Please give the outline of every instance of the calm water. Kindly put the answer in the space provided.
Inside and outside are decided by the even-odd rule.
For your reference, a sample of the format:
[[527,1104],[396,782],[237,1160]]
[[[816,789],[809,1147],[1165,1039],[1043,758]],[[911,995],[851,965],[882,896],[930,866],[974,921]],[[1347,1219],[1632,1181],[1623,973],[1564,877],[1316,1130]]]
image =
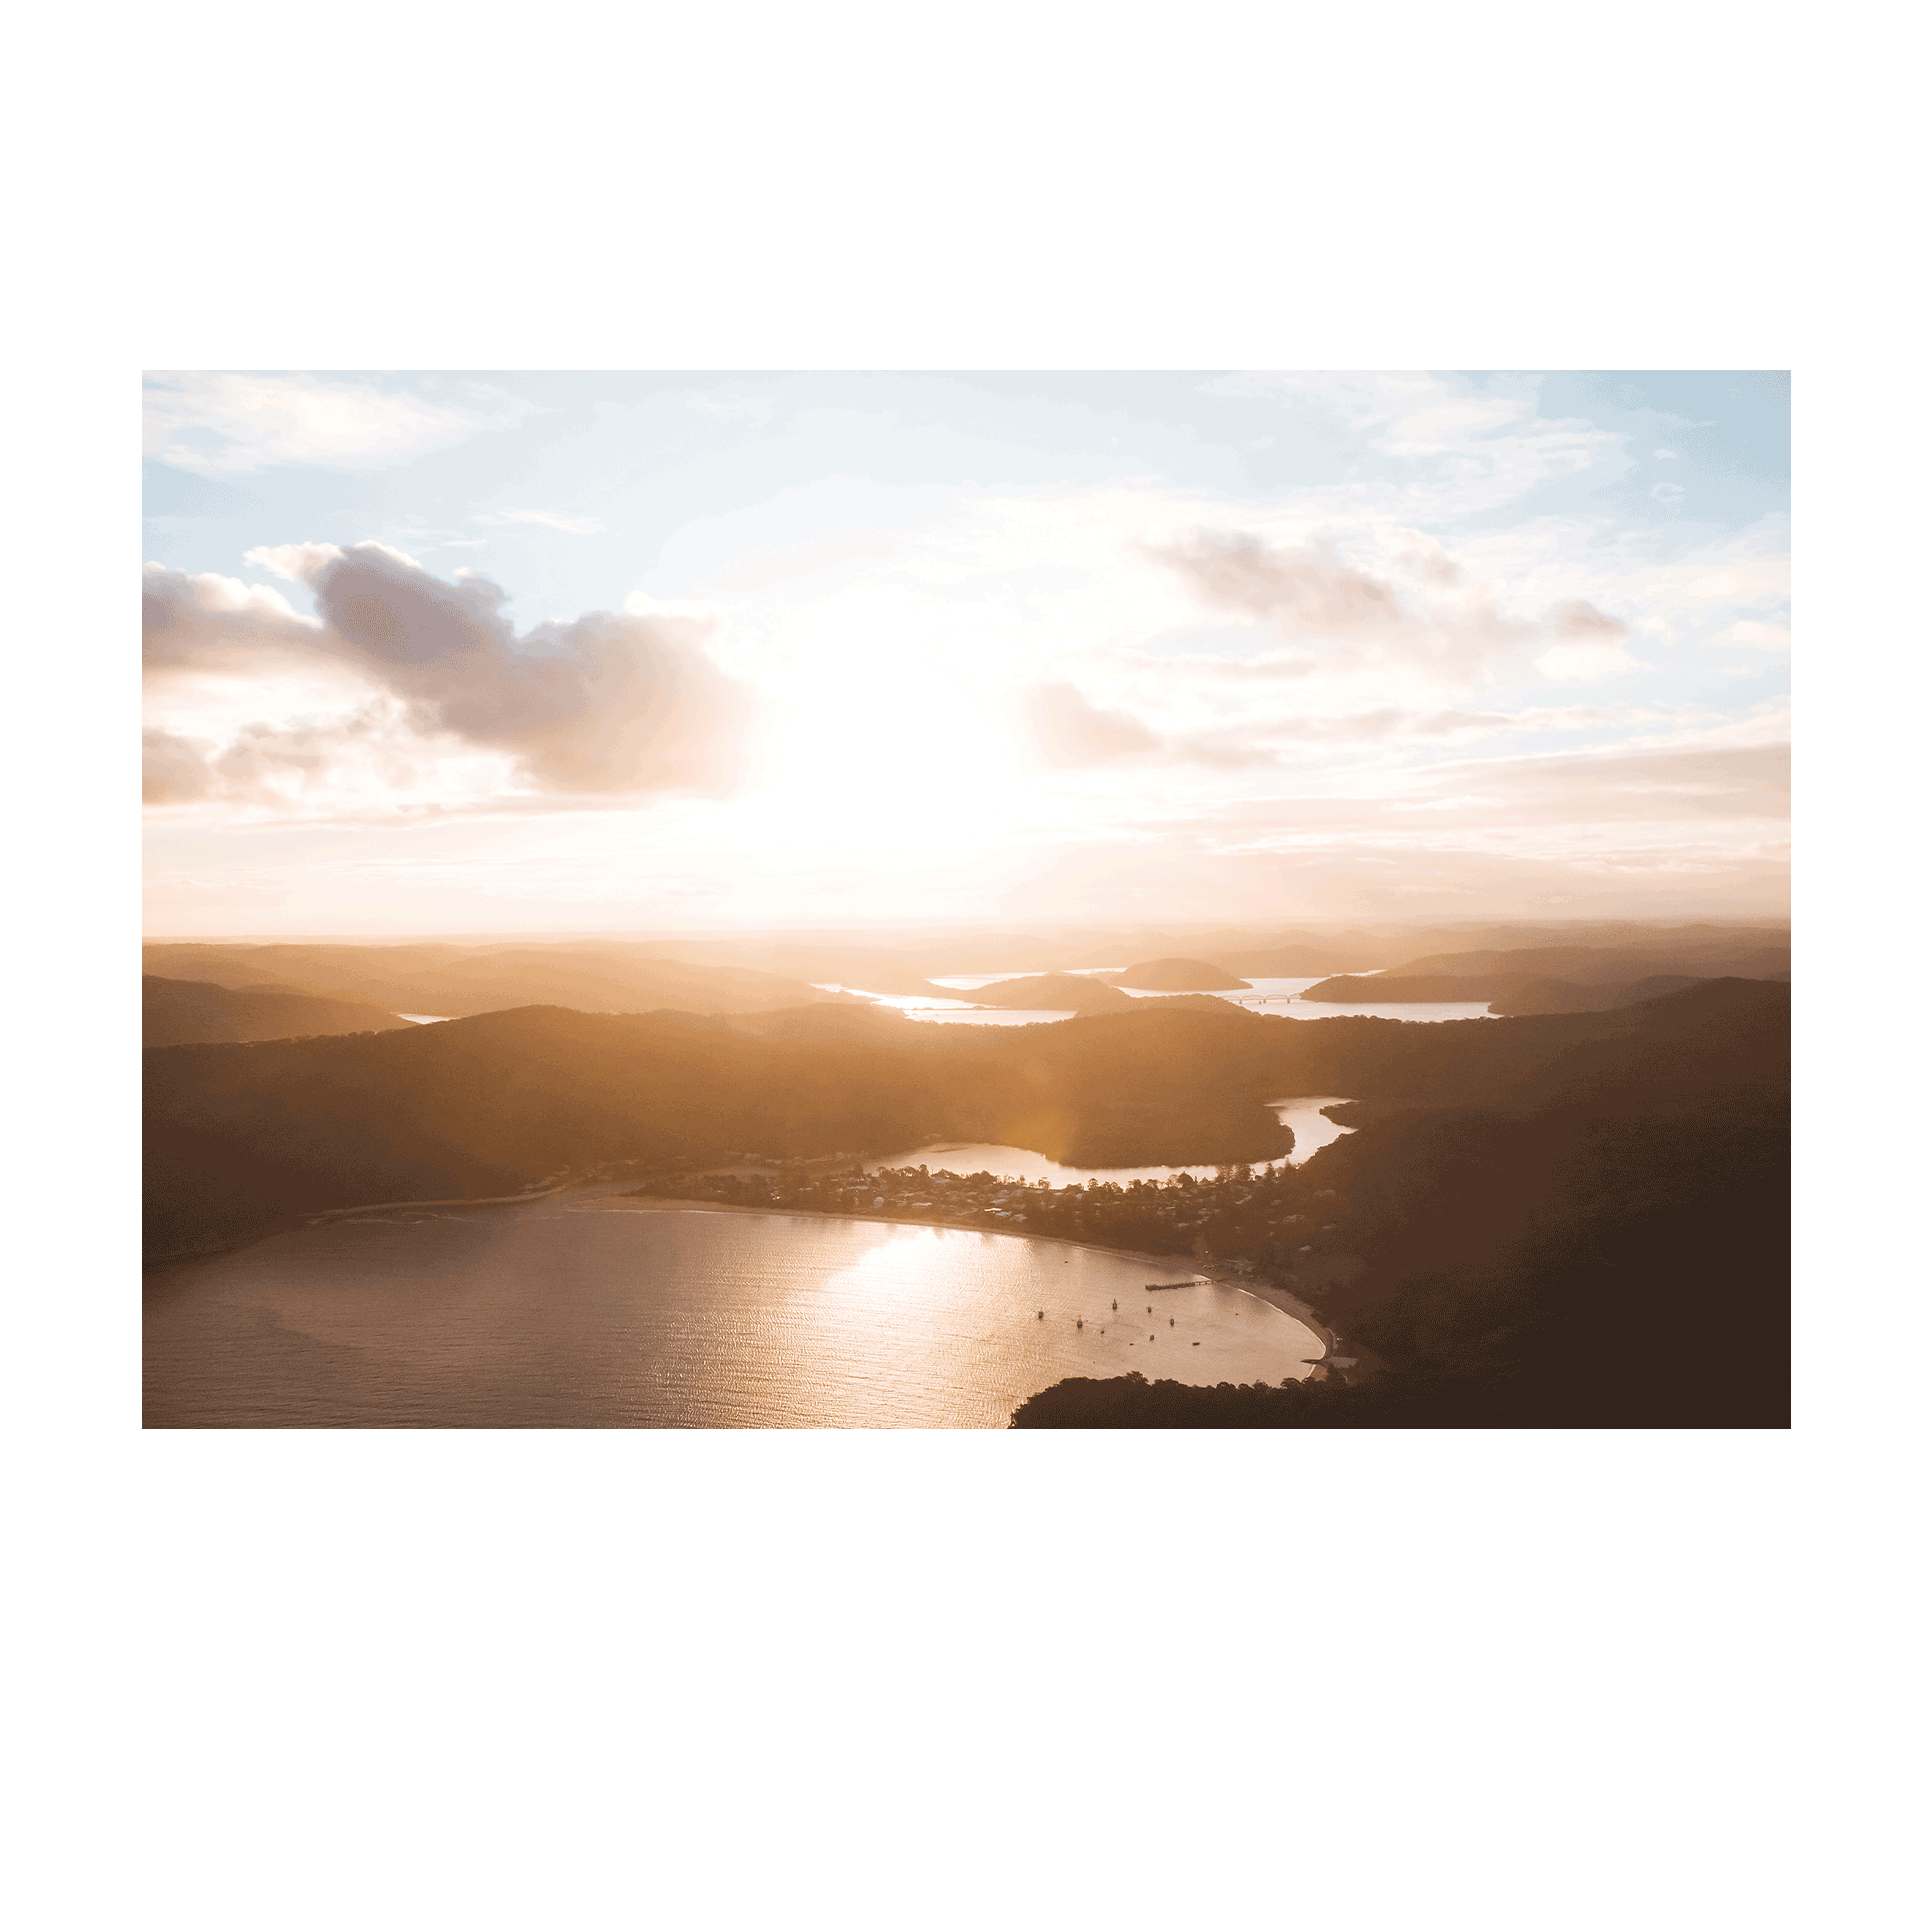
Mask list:
[[150,1426],[1003,1427],[1022,1398],[1066,1376],[1142,1373],[1201,1384],[1301,1377],[1325,1348],[1310,1328],[1230,1283],[1148,1294],[1144,1286],[1185,1276],[1115,1253],[963,1229],[736,1213],[639,1209],[587,1191],[490,1209],[418,1208],[346,1217],[173,1269],[150,1281],[145,1324],[146,1423]]
[[[1286,999],[1317,983],[1324,976],[1250,979],[1247,989],[1224,990],[1211,996],[1242,1003],[1258,1014],[1301,1019],[1312,1019],[1361,1015],[1408,1021],[1441,1021],[1489,1017],[1487,1002],[1431,1003],[1320,1003]],[[964,1005],[965,992],[1018,976],[1014,974],[942,976],[928,983],[953,991],[954,999],[875,994],[848,988],[834,988],[904,1012],[910,1019],[937,1024],[1016,1025],[1057,1021],[1075,1017],[1068,1012],[983,1008]],[[1172,997],[1168,991],[1122,988],[1130,997],[1145,999]]]
[[[1220,1169],[1214,1164],[1092,1169],[1068,1168],[1033,1151],[985,1143],[941,1143],[866,1163],[872,1167],[892,1168],[926,1166],[930,1173],[945,1169],[961,1176],[984,1172],[1003,1179],[1049,1180],[1057,1187],[1096,1181],[1124,1184],[1134,1179],[1166,1181],[1184,1172],[1198,1178],[1210,1178]],[[1340,1104],[1344,1095],[1299,1096],[1269,1103],[1296,1135],[1292,1164],[1304,1162],[1318,1149],[1351,1129],[1338,1126],[1321,1114],[1322,1107]],[[1255,1170],[1260,1170],[1281,1161],[1256,1163]]]

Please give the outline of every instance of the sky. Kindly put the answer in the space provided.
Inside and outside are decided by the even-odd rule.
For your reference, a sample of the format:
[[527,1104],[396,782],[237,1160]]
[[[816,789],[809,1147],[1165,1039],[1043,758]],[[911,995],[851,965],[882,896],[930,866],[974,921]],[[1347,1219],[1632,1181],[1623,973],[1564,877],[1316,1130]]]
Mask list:
[[1774,373],[1213,373],[1032,374],[152,373],[145,382],[147,928],[154,937],[622,932],[979,925],[1303,924],[1784,914],[1787,906],[1788,378]]

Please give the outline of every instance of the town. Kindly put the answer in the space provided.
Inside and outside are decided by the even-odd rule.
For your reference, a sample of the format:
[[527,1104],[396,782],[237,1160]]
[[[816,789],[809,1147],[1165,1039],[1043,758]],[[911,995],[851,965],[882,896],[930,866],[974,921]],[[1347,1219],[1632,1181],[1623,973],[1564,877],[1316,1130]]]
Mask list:
[[1103,1182],[1096,1178],[1060,1185],[916,1166],[872,1168],[857,1158],[843,1157],[659,1176],[630,1191],[628,1197],[713,1202],[759,1208],[1013,1231],[1090,1245],[1167,1256],[1183,1256],[1226,1273],[1253,1274],[1311,1291],[1325,1260],[1310,1258],[1338,1251],[1342,1236],[1337,1195],[1316,1171],[1276,1162],[1257,1172],[1246,1163],[1219,1168],[1211,1178],[1182,1173],[1164,1181]]

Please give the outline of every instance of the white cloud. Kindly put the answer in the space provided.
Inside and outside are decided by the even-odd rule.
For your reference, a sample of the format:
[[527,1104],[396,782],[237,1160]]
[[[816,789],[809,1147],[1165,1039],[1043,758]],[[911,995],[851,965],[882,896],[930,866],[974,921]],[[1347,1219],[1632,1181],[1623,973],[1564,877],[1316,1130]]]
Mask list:
[[1654,457],[1659,460],[1673,460],[1679,457],[1676,451],[1669,449],[1656,449]]
[[1676,505],[1685,498],[1686,490],[1677,484],[1670,482],[1659,482],[1651,489],[1650,498],[1663,505]]
[[1545,638],[1555,642],[1536,662],[1550,678],[1589,678],[1635,665],[1624,647],[1627,625],[1583,600],[1566,600],[1531,618],[1504,609],[1490,586],[1472,579],[1437,541],[1412,529],[1383,528],[1376,544],[1400,571],[1400,579],[1343,561],[1326,543],[1283,551],[1246,534],[1196,533],[1180,544],[1150,550],[1187,580],[1205,603],[1259,619],[1312,651],[1236,663],[1241,674],[1296,677],[1303,672],[1394,670],[1415,676],[1472,680],[1517,646]]
[[149,458],[208,477],[227,478],[288,464],[364,470],[398,464],[458,443],[481,431],[513,424],[532,410],[527,403],[484,392],[471,393],[466,405],[446,405],[360,380],[309,373],[159,372],[145,377],[144,446]]
[[762,396],[725,397],[689,395],[685,403],[692,410],[729,421],[743,420],[762,426],[773,417],[773,404]]
[[1549,678],[1561,680],[1589,680],[1636,669],[1641,665],[1626,648],[1626,624],[1579,600],[1556,606],[1548,623],[1556,643],[1535,659],[1535,666]]
[[1624,647],[1600,642],[1558,643],[1535,658],[1537,670],[1550,679],[1588,681],[1639,668],[1641,664]]
[[1741,620],[1710,637],[1708,644],[1720,647],[1753,648],[1769,651],[1787,651],[1791,643],[1790,629],[1784,621]]
[[605,531],[604,523],[597,518],[565,515],[543,509],[500,509],[494,513],[473,515],[474,520],[481,524],[520,523],[538,525],[578,535],[596,534]]
[[1335,412],[1377,452],[1397,461],[1434,463],[1434,473],[1416,489],[1429,511],[1447,514],[1478,510],[1514,498],[1544,481],[1585,470],[1623,451],[1627,437],[1580,418],[1546,419],[1538,413],[1538,376],[1516,376],[1504,381],[1500,390],[1473,389],[1431,372],[1319,373],[1240,373],[1207,384],[1204,390],[1226,396],[1277,399]]

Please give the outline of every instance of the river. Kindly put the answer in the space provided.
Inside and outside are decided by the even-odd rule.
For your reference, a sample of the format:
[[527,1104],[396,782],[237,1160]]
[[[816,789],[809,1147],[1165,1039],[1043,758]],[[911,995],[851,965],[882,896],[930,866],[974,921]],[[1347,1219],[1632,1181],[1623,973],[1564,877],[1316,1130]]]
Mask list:
[[1229,1282],[1147,1293],[1188,1273],[1110,1251],[963,1228],[624,1204],[609,1190],[574,1190],[511,1207],[422,1206],[345,1215],[149,1276],[145,1322],[145,1423],[150,1426],[926,1428],[1004,1427],[1019,1401],[1065,1377],[1144,1374],[1202,1384],[1303,1377],[1325,1345],[1306,1325]]

